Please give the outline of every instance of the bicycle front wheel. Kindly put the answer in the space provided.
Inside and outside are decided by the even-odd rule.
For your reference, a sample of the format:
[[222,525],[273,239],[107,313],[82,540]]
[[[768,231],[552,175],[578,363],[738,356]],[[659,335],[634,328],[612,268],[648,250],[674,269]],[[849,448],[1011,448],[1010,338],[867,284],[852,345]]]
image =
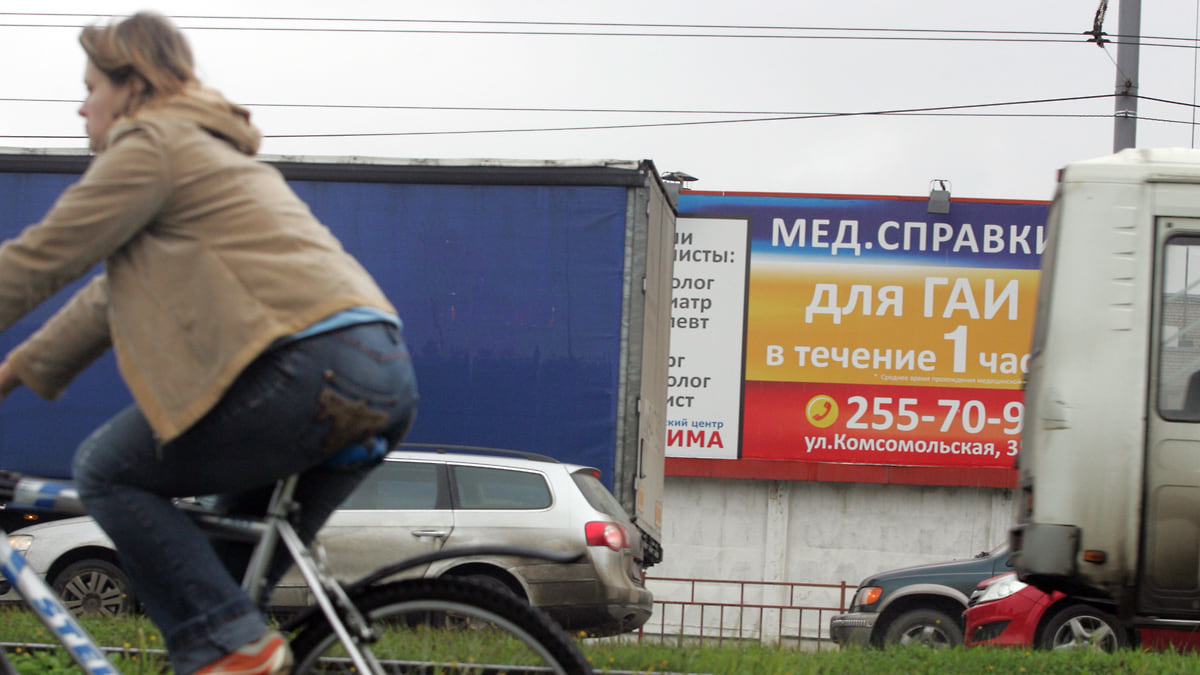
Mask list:
[[[384,673],[509,673],[553,673],[575,675],[593,672],[575,643],[551,617],[513,595],[470,581],[451,578],[405,580],[366,588],[353,598],[355,606],[371,621],[379,636],[369,647]],[[291,642],[296,661],[295,674],[357,673],[325,617],[318,615]]]

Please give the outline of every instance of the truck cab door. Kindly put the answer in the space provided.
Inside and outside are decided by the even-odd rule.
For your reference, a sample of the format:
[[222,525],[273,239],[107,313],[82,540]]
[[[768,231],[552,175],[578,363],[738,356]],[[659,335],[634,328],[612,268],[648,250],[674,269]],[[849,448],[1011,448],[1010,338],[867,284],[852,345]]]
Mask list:
[[1200,619],[1200,219],[1158,217],[1156,224],[1155,293],[1151,348],[1150,389],[1144,474],[1141,557],[1138,567],[1137,611],[1139,615],[1181,619]]

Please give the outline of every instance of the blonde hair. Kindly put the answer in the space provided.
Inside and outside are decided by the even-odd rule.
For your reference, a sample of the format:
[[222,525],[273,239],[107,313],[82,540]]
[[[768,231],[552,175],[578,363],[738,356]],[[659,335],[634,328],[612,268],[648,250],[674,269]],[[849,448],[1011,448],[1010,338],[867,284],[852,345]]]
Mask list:
[[166,17],[150,12],[140,12],[120,21],[106,25],[85,27],[80,35],[79,40],[90,61],[115,84],[121,85],[136,75],[146,84],[140,94],[132,98],[122,114],[131,115],[146,104],[178,94],[190,84],[197,83],[191,49],[181,32]]

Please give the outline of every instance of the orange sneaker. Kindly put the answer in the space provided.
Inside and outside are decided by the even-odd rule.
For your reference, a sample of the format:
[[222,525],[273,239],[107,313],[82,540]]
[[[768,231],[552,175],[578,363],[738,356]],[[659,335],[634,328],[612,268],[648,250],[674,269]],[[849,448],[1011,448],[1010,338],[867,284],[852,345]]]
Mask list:
[[290,648],[279,632],[270,630],[257,640],[248,644],[196,671],[195,675],[290,675],[293,659]]

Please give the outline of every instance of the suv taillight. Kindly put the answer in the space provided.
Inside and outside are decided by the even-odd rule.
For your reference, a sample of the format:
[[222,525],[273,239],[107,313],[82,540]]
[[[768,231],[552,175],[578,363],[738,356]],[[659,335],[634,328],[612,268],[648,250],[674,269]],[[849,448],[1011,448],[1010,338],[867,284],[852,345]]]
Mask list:
[[624,528],[615,523],[603,521],[594,521],[586,523],[585,528],[586,541],[588,546],[606,546],[615,551],[619,551],[629,546],[627,537]]

